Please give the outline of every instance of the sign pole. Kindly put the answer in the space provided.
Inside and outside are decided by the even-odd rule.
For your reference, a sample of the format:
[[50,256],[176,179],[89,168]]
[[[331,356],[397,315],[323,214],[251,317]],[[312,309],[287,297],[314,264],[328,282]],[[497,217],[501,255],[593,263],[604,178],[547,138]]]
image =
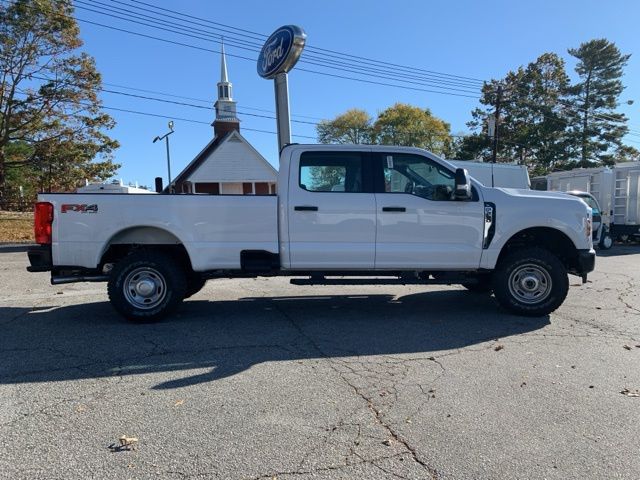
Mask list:
[[274,80],[276,107],[278,146],[280,152],[286,145],[291,143],[290,109],[289,106],[288,79],[288,73],[279,73]]
[[306,34],[302,28],[294,25],[286,25],[276,30],[265,42],[257,61],[257,72],[262,78],[274,80],[276,107],[278,147],[280,152],[286,145],[291,143],[291,132],[288,85],[288,73],[296,64],[304,48],[306,41]]

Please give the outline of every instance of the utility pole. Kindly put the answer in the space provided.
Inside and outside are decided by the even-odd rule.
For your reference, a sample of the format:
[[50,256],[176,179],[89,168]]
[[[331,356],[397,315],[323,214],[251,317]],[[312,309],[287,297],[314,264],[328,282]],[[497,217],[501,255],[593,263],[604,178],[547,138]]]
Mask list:
[[499,132],[499,125],[500,113],[502,97],[503,90],[501,84],[497,90],[497,94],[495,114],[495,124],[494,129],[493,142],[492,163],[496,163],[497,159],[498,142]]
[[168,185],[169,193],[173,193],[171,184],[172,182],[170,164],[170,156],[169,139],[169,135],[175,132],[173,131],[174,122],[169,120],[168,124],[169,132],[162,136],[156,136],[153,141],[153,144],[160,140],[165,140],[166,146],[167,167],[168,171]]

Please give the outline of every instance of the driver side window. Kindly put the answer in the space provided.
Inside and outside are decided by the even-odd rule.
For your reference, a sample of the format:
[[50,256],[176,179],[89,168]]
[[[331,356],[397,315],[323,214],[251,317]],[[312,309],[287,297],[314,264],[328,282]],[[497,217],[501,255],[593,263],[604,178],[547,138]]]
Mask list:
[[454,194],[455,185],[453,173],[438,164],[423,156],[407,154],[383,154],[385,193],[406,193],[418,196],[429,200],[438,201],[454,200]]

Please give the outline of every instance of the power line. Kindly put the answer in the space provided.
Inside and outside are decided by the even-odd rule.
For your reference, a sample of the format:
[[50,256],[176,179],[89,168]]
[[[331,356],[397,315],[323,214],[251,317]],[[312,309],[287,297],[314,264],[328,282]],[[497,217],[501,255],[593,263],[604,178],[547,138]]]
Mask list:
[[[312,44],[307,44],[305,50],[324,52],[327,57],[356,59],[366,64],[371,64],[381,66],[389,66],[415,72],[420,72],[439,78],[459,79],[461,81],[482,85],[485,81],[473,77],[450,74],[441,72],[387,62],[350,54],[313,46]],[[263,43],[268,36],[264,34],[232,26],[200,17],[195,16],[173,10],[160,7],[138,0],[131,0],[132,3],[145,5],[150,7],[194,20],[198,20],[207,24],[214,25],[252,36]],[[118,0],[113,0],[114,2],[125,5],[130,5]]]
[[[433,93],[444,93],[431,90],[410,87],[362,79],[355,79],[351,77],[312,70],[302,68],[298,68],[298,70],[342,79],[353,80],[376,85],[389,86]],[[597,114],[593,113],[593,117],[604,119],[610,121],[617,121],[619,120],[604,114]],[[253,43],[247,43],[254,48],[250,48],[234,45],[238,48],[243,48],[252,51],[257,51],[261,45]],[[111,15],[95,10],[90,10],[92,11],[116,18],[136,23],[136,22],[130,19]],[[467,90],[451,87],[445,87],[436,85],[436,88],[458,91],[467,91]],[[578,107],[558,99],[558,103],[561,103],[570,108],[580,110],[580,108]],[[410,80],[402,79],[399,81],[414,84],[425,84],[425,82],[414,82]],[[249,32],[255,37],[264,38],[267,36],[254,32]],[[319,66],[327,66],[326,64],[315,62],[307,62]],[[363,73],[350,69],[340,69],[352,73]],[[129,4],[116,0],[112,0],[116,3],[129,6]],[[140,19],[140,15],[131,10],[123,9],[124,11],[136,14]],[[156,25],[150,25],[142,22],[143,25],[152,27],[162,29]],[[218,24],[216,22],[212,22],[202,19],[199,17],[193,17],[206,22]],[[634,130],[628,126],[629,134],[635,134]],[[84,0],[76,0],[76,3],[88,3]],[[181,15],[188,16],[185,14],[181,14],[172,10],[167,11]],[[166,30],[175,33],[184,34],[184,32],[177,32],[173,30]],[[203,39],[201,36],[189,35],[195,38]],[[465,97],[465,95],[450,93],[452,95]],[[162,19],[154,18],[150,18],[155,21],[163,21]],[[150,5],[143,2],[136,1],[136,3],[140,3],[146,5]],[[205,32],[205,34],[211,38],[212,34]],[[218,34],[214,34],[221,39],[222,35]],[[104,5],[102,2],[96,1],[93,2]],[[224,26],[228,28],[236,28],[226,25]],[[467,96],[470,98],[479,98],[474,96]],[[142,9],[144,10],[154,12],[148,9]],[[380,77],[380,75],[372,75],[376,77]],[[372,70],[375,72],[379,72],[379,70]],[[172,16],[172,18],[180,18],[178,17]],[[171,25],[171,23],[163,22],[167,24]],[[114,8],[109,10],[113,12]],[[328,66],[330,68],[334,68],[336,67]],[[119,12],[116,8],[115,12]],[[359,67],[352,67],[355,68],[363,68]],[[198,30],[202,32],[204,30]]]
[[[468,93],[473,93],[477,88],[470,90],[468,86],[437,80],[427,80],[406,74],[402,76],[382,70],[334,61],[330,62],[303,54],[299,62],[330,69],[355,74],[364,75],[416,85],[422,85],[449,91]],[[166,20],[138,14],[124,8],[124,12],[131,12],[125,16],[119,15],[121,10],[108,7],[98,7],[104,10],[98,10],[77,4],[86,4],[85,0],[75,0],[77,8],[100,14],[109,17],[139,25],[200,40],[221,43],[223,35],[216,33],[214,34],[189,26],[189,33],[184,32],[185,25],[177,25]],[[261,45],[236,39],[231,41],[225,36],[227,45],[256,53],[260,51]],[[116,12],[115,14],[106,12]]]
[[[298,70],[342,79],[353,80],[365,83],[402,88],[412,90],[443,94],[473,98],[480,98],[473,96],[463,95],[447,92],[443,92],[401,85],[393,84],[358,78],[349,77],[349,76],[340,75],[300,68]],[[219,51],[180,42],[178,42],[141,33],[115,27],[111,25],[107,25],[92,21],[78,18],[78,20],[87,23],[118,31],[143,37],[163,42],[196,49],[216,53],[220,53]],[[255,62],[255,59],[238,55],[231,54],[227,54],[228,56],[238,58]],[[133,95],[120,92],[105,90],[108,93],[113,93],[133,96]],[[148,97],[147,100],[164,101],[163,99],[152,98]],[[135,0],[131,0],[138,4],[150,5],[145,3]],[[253,114],[249,114],[244,111],[243,115],[252,115],[258,117],[261,115]],[[298,123],[306,123],[314,125],[314,122],[306,122],[298,121]],[[265,36],[254,32],[246,31],[254,35],[258,35]],[[205,108],[201,106],[188,105],[184,105],[199,108]],[[176,32],[171,30],[167,30],[176,33],[183,34],[183,32]],[[116,0],[112,1],[122,4],[124,3]],[[153,25],[145,25],[148,26],[158,28]],[[204,39],[200,37],[192,36],[195,38]],[[472,77],[460,77],[465,78],[472,79]],[[173,103],[179,104],[183,102],[174,102]],[[56,15],[60,15],[68,17],[68,16],[61,14]],[[266,118],[272,118],[274,117],[269,117],[263,116]],[[228,27],[232,29],[237,27]],[[124,87],[128,89],[133,87]],[[204,101],[198,99],[195,101]],[[159,8],[162,10],[168,10],[166,9]],[[82,2],[83,0],[75,0]],[[244,48],[250,50],[252,48]],[[441,89],[445,87],[437,87]],[[170,96],[172,94],[165,94]],[[102,13],[101,11],[96,13]],[[250,107],[246,108],[250,110]],[[5,0],[0,0],[1,1],[7,1]],[[236,46],[238,48],[242,48],[237,46]],[[189,15],[183,14],[187,16]]]
[[[98,87],[98,90],[107,93],[119,95],[128,97],[141,99],[194,108],[212,111],[212,107],[171,100],[124,92]],[[72,86],[79,87],[79,85],[65,80],[58,80],[36,75],[31,75],[31,78],[47,82],[60,83]],[[237,114],[261,118],[277,120],[275,116],[271,116],[246,112],[238,111]],[[305,121],[292,119],[291,121],[295,123],[317,126],[318,122]]]

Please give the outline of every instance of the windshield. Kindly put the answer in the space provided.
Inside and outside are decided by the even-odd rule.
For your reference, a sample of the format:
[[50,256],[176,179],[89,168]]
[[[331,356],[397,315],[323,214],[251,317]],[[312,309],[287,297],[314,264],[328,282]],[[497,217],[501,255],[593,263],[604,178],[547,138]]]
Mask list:
[[596,200],[591,196],[582,196],[582,195],[578,197],[584,202],[592,209],[592,213],[595,214],[600,214],[600,210]]

